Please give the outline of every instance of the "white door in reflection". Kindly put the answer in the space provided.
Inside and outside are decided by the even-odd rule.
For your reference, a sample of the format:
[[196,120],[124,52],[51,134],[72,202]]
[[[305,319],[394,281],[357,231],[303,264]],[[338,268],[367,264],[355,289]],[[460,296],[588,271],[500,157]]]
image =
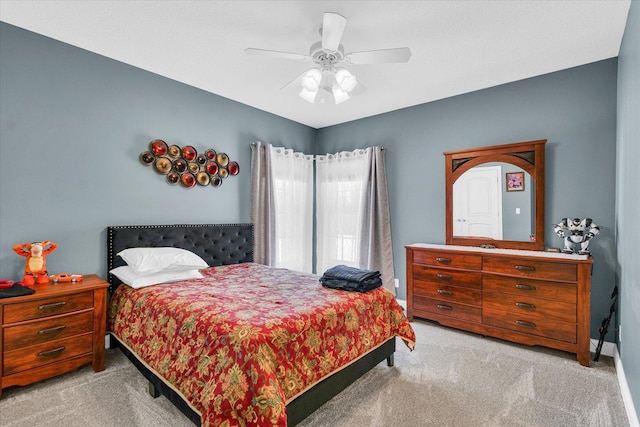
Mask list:
[[467,171],[458,178],[453,186],[453,235],[460,237],[481,237],[501,240],[503,235],[502,226],[501,166],[487,166],[485,167],[475,167]]

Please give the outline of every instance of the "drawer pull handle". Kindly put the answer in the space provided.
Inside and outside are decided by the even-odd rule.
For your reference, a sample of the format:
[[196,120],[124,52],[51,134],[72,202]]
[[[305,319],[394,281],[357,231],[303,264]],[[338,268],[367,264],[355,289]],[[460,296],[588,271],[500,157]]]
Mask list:
[[531,285],[521,284],[516,284],[515,286],[517,289],[529,291],[535,291],[536,289],[536,287]]
[[41,310],[49,309],[54,308],[60,307],[65,305],[67,303],[63,301],[62,302],[58,302],[49,304],[44,304],[39,306],[38,308]]
[[452,260],[448,258],[438,257],[437,256],[436,261],[437,261],[443,264],[450,264]]
[[438,289],[437,292],[442,295],[446,295],[449,296],[453,295],[453,292],[451,291],[440,289]]
[[440,310],[451,311],[454,309],[451,306],[440,304],[438,304],[437,306]]
[[516,302],[515,304],[517,307],[529,310],[535,310],[536,306],[533,304],[528,303]]
[[65,350],[65,348],[66,347],[62,346],[51,350],[45,351],[38,353],[38,356],[43,356],[41,357],[47,356],[54,355],[59,353]]
[[536,324],[532,322],[524,321],[520,320],[516,320],[516,323],[517,325],[531,328],[535,328],[536,326]]
[[437,276],[439,279],[444,280],[452,280],[452,276],[451,275],[441,274],[443,273],[438,273]]
[[535,271],[536,270],[535,267],[529,266],[516,265],[515,268],[520,271],[531,272]]
[[62,325],[56,327],[45,329],[38,331],[38,334],[48,334],[57,332],[62,330],[66,328],[66,325]]

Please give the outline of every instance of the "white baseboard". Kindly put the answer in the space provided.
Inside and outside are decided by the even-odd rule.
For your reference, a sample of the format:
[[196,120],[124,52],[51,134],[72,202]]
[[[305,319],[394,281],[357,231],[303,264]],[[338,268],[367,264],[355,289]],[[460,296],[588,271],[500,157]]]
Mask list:
[[623,365],[616,346],[614,344],[614,358],[617,376],[623,401],[628,419],[630,427],[640,427],[640,422],[632,398],[628,384],[624,372]]
[[[612,342],[604,341],[603,344],[601,351],[601,355],[612,357],[614,357],[615,352],[617,349],[616,344]],[[591,339],[591,349],[590,347],[591,352],[595,353],[596,349],[597,349],[598,341],[597,339]]]

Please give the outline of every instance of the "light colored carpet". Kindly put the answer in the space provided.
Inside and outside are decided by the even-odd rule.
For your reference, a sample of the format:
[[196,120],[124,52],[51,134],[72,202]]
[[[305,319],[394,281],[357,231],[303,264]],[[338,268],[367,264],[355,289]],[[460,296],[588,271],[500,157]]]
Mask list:
[[[628,425],[612,359],[604,356],[590,368],[581,367],[571,354],[545,349],[517,345],[454,330],[418,320],[412,323],[417,335],[417,349],[412,353],[398,340],[394,367],[390,368],[383,362],[301,423],[301,427],[442,426],[539,426],[622,427]],[[146,380],[118,350],[107,350],[107,370],[95,374],[88,365],[72,373],[29,386],[6,388],[0,401],[0,427],[116,427],[125,426],[172,427],[193,426],[164,396],[154,400],[148,394]]]

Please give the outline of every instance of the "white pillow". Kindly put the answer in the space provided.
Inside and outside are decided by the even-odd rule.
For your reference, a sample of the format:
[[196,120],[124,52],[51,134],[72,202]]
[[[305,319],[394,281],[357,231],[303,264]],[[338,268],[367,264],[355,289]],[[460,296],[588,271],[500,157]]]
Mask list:
[[142,247],[138,248],[131,248],[121,251],[117,254],[139,275],[146,275],[161,272],[176,272],[196,270],[208,267],[208,264],[199,256],[185,249],[170,247]]
[[164,283],[169,283],[183,280],[203,278],[202,274],[197,270],[177,272],[163,272],[146,275],[139,275],[130,266],[122,266],[113,269],[109,272],[117,277],[124,283],[136,289],[148,286]]

